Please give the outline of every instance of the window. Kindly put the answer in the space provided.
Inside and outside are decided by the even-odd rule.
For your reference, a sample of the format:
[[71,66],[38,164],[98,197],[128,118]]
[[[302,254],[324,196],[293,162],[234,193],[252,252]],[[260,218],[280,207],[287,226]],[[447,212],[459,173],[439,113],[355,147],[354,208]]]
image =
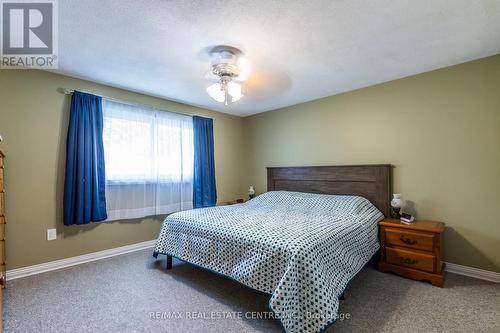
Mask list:
[[103,133],[106,173],[106,191],[108,220],[135,218],[169,213],[192,208],[193,157],[194,158],[192,117],[141,107],[129,105],[103,99],[104,129]]

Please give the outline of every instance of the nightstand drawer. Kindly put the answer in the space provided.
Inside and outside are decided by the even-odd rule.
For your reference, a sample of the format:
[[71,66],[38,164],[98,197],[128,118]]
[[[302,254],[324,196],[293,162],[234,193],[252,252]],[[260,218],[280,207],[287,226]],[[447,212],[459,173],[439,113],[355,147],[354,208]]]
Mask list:
[[435,267],[436,257],[432,255],[415,252],[407,250],[397,249],[388,247],[386,250],[386,257],[388,263],[412,268],[429,272],[435,272]]
[[392,245],[407,247],[428,251],[433,251],[434,247],[435,238],[435,234],[415,232],[416,231],[408,231],[399,229],[385,228],[386,243]]
[[0,224],[0,240],[4,240],[5,236],[5,224]]

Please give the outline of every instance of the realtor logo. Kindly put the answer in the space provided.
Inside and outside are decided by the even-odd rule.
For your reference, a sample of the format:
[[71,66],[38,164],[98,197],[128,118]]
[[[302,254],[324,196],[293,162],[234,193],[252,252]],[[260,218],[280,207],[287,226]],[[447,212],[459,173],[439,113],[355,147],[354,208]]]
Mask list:
[[2,30],[1,35],[2,41],[1,68],[48,68],[53,69],[57,68],[57,0],[19,0],[15,1],[9,0],[0,0],[1,6]]

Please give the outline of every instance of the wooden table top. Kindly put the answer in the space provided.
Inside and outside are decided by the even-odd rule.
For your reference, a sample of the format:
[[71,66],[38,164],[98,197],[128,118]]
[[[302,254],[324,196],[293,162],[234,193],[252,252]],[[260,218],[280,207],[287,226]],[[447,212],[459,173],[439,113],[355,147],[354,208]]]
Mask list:
[[437,221],[420,220],[416,220],[411,224],[407,224],[403,223],[398,219],[384,219],[378,223],[383,226],[394,227],[406,229],[418,230],[431,232],[442,233],[445,228],[445,224],[441,222]]

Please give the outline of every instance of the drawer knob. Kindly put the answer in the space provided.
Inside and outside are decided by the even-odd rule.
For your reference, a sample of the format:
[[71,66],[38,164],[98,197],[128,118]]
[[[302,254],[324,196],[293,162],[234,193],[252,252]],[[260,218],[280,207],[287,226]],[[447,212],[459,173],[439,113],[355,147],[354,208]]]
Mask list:
[[403,236],[401,236],[400,238],[400,242],[401,241],[406,244],[411,245],[413,245],[417,243],[418,242],[414,239],[406,238]]
[[2,276],[0,276],[0,286],[5,286],[6,284],[6,280],[5,275],[2,274]]
[[413,265],[417,263],[417,260],[407,257],[401,257],[399,258],[402,263],[410,265]]

